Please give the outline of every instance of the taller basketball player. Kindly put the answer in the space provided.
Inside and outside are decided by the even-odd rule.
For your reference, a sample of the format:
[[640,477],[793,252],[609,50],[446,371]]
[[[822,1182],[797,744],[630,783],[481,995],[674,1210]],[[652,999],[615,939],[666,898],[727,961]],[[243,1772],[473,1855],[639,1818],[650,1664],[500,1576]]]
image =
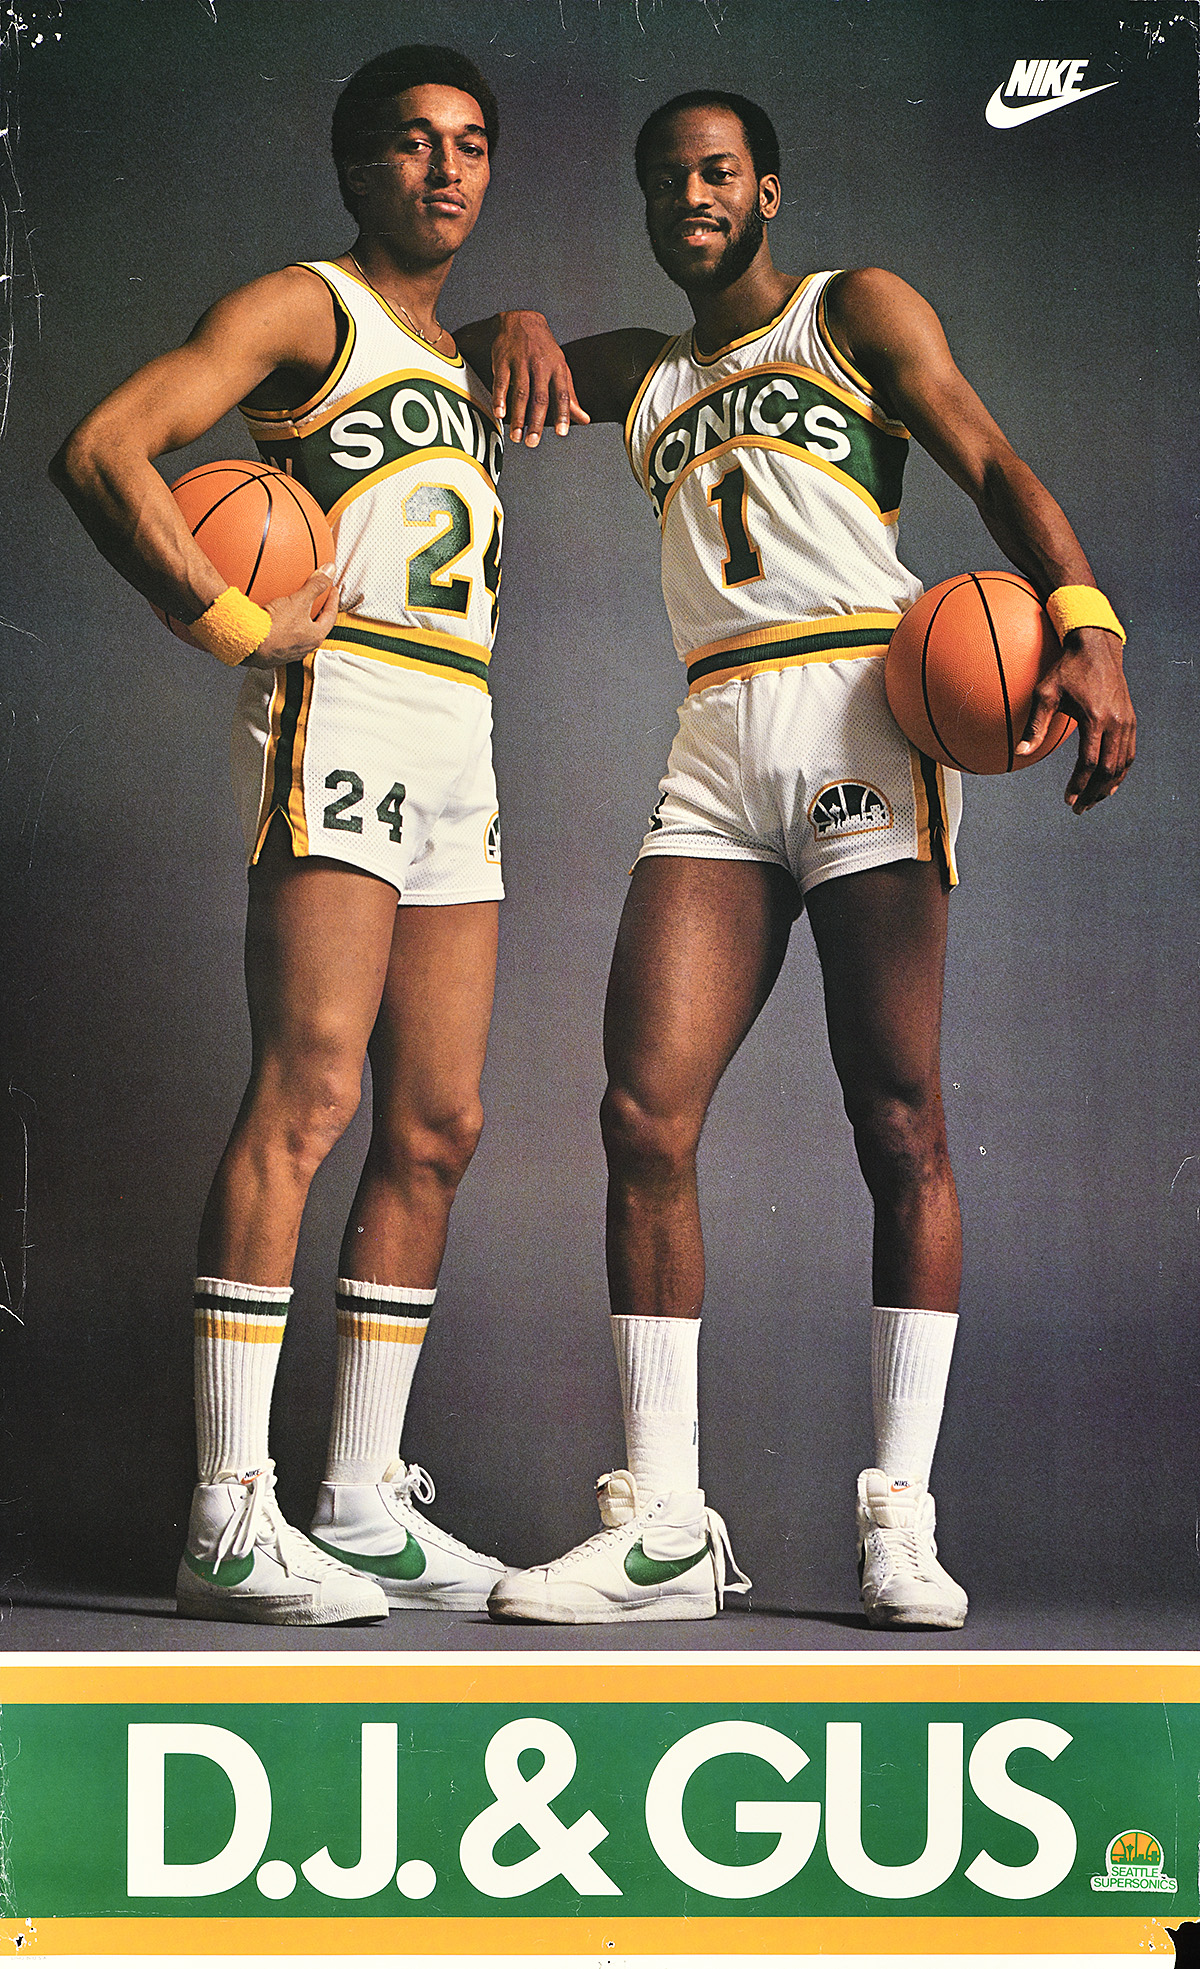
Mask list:
[[[683,1619],[713,1615],[724,1587],[729,1538],[699,1487],[696,1375],[704,1264],[696,1185],[697,1142],[716,1085],[775,985],[795,917],[806,906],[823,971],[829,1042],[874,1208],[872,1366],[876,1464],[858,1478],[857,1540],[864,1613],[876,1627],[961,1627],[968,1597],[937,1561],[929,1478],[957,1321],[962,1239],[940,1095],[940,1021],[947,913],[960,801],[958,776],[925,760],[901,737],[884,700],[883,669],[888,633],[921,590],[895,551],[901,474],[910,431],[973,501],[997,543],[1048,600],[1062,654],[1041,685],[1022,749],[1036,749],[1059,701],[1079,720],[1080,746],[1065,798],[1080,815],[1117,789],[1133,759],[1135,722],[1122,671],[1122,633],[1061,510],[1014,451],[954,364],[934,311],[901,280],[876,268],[794,277],[774,268],[765,229],[780,207],[779,144],[766,113],[740,96],[705,90],[670,100],[643,126],[635,156],[653,252],[693,306],[695,329],[676,337],[628,329],[566,347],[579,399],[594,421],[624,421],[630,458],[661,525],[663,587],[689,694],[617,936],[604,1028],[609,1079],[602,1116],[609,1167],[608,1269],[629,1465],[598,1484],[604,1530],[553,1564],[506,1577],[490,1596],[497,1617],[566,1622]],[[498,383],[520,338],[493,350]]]

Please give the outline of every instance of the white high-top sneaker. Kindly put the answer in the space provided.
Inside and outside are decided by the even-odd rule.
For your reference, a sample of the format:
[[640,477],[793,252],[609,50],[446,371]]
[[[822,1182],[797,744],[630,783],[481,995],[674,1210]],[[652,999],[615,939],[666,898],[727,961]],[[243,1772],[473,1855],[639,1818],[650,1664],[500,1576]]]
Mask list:
[[312,1541],[324,1552],[364,1576],[376,1580],[392,1607],[431,1610],[483,1611],[491,1590],[508,1570],[499,1559],[476,1552],[427,1520],[412,1506],[412,1497],[431,1504],[436,1494],[432,1479],[421,1466],[396,1460],[377,1485],[322,1484],[311,1529]]
[[857,1543],[862,1605],[870,1626],[878,1628],[930,1627],[956,1630],[963,1625],[968,1607],[967,1595],[937,1561],[935,1500],[924,1485],[891,1480],[884,1471],[868,1468],[858,1477]]
[[[725,1591],[747,1592],[751,1583],[734,1561],[726,1526],[718,1513],[706,1507],[703,1490],[653,1495],[642,1500],[631,1472],[620,1470],[601,1476],[596,1487],[603,1530],[552,1563],[507,1575],[492,1591],[487,1610],[493,1619],[577,1624],[712,1618],[723,1604]],[[727,1562],[735,1577],[727,1584]]]
[[387,1601],[377,1584],[360,1578],[321,1553],[282,1517],[274,1498],[274,1465],[269,1461],[259,1469],[238,1474],[221,1472],[214,1482],[195,1486],[185,1550],[175,1583],[178,1612],[191,1617],[284,1625],[328,1625],[387,1616]]

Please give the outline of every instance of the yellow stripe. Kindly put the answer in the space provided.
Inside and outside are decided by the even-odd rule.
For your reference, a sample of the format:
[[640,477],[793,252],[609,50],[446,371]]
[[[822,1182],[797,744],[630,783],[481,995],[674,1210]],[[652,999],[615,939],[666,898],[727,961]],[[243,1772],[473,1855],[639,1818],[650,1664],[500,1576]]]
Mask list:
[[871,397],[875,399],[876,393],[872,384],[850,361],[846,355],[837,345],[828,326],[826,311],[826,298],[830,287],[839,274],[835,273],[826,284],[818,303],[817,314],[817,331],[832,360],[857,384]]
[[[624,437],[627,453],[631,451],[633,423],[648,387],[662,365],[668,351],[679,338],[671,335],[665,342],[653,360],[637,390],[625,420]],[[636,467],[634,468],[635,477],[639,477]]]
[[952,888],[958,885],[958,878],[945,789],[945,770],[940,763],[935,767],[941,812],[944,845],[949,883]]
[[337,1317],[337,1330],[339,1335],[357,1340],[418,1345],[423,1341],[429,1324],[428,1318],[420,1323],[400,1323],[383,1316],[357,1314],[339,1310]]
[[791,456],[806,465],[825,473],[861,500],[884,527],[896,524],[899,508],[884,512],[866,489],[836,465],[818,457],[804,447],[793,445],[781,438],[758,435],[744,435],[729,439],[691,459],[671,485],[663,502],[660,525],[664,527],[668,510],[677,490],[700,464],[711,461],[734,449],[765,448]]
[[[302,437],[307,436],[351,410],[355,405],[384,391],[408,382],[423,382],[472,404],[486,423],[496,430],[500,428],[490,408],[477,400],[468,389],[454,379],[431,375],[428,369],[410,368],[386,374],[349,392],[335,403],[301,418],[293,414],[293,429],[287,434]],[[265,424],[263,436],[279,436],[278,424]],[[255,418],[264,414],[244,411],[252,431]],[[454,455],[468,455],[455,451]]]
[[580,1955],[603,1959],[627,1954],[716,1955],[883,1955],[1145,1954],[1151,1949],[1173,1960],[1164,1920],[1151,1915],[1056,1917],[1041,1915],[962,1917],[909,1916],[805,1917],[689,1914],[684,1917],[426,1917],[346,1916],[247,1918],[44,1918],[31,1911],[31,1929],[11,1918],[0,1924],[0,1935],[30,1955],[107,1954],[327,1956],[339,1954],[388,1955]]
[[263,437],[296,436],[294,420],[302,417],[321,404],[336,385],[349,363],[356,341],[356,324],[343,299],[319,267],[310,263],[292,263],[298,267],[315,275],[328,289],[347,324],[348,330],[342,349],[329,373],[315,392],[301,404],[285,410],[261,409],[244,403],[237,406],[254,436],[254,425],[259,423]]
[[917,860],[929,861],[932,855],[929,805],[918,750],[910,745],[910,769],[913,785]]
[[690,684],[688,695],[693,695],[717,685],[740,679],[748,679],[758,674],[814,664],[882,656],[886,654],[886,643],[878,646],[863,646],[843,648],[832,648],[817,652],[774,658],[765,658],[707,673]]
[[286,816],[291,831],[296,854],[306,856],[310,850],[309,836],[304,800],[303,764],[307,727],[313,696],[315,666],[313,653],[303,659],[304,678],[302,704],[297,720],[297,726],[292,756],[292,780],[287,803]]
[[[420,642],[434,649],[440,648],[469,657],[485,665],[489,665],[491,653],[488,648],[465,638],[457,638],[446,633],[406,623],[399,623],[365,617],[347,612],[339,615],[323,648],[331,646],[335,641],[339,627],[356,627],[386,636],[399,637]],[[360,645],[350,644],[351,649],[358,649]]]
[[704,356],[697,350],[694,328],[692,334],[692,357],[697,366],[711,366],[733,352],[773,330],[801,297],[815,276],[815,272],[803,277],[777,315],[761,326],[751,331],[746,335],[725,345],[711,355]]
[[837,1661],[733,1655],[717,1658],[627,1662],[611,1654],[580,1663],[559,1655],[512,1660],[473,1654],[468,1661],[444,1662],[424,1654],[395,1659],[282,1656],[266,1661],[227,1661],[199,1652],[169,1661],[123,1661],[106,1656],[85,1665],[41,1656],[23,1660],[0,1656],[0,1700],[10,1703],[429,1703],[775,1703],[941,1703],[957,1707],[965,1704],[1132,1703],[1155,1705],[1200,1702],[1200,1661],[1178,1656],[1140,1661],[1091,1655],[1075,1660],[1056,1655],[1037,1661],[1014,1657],[894,1661],[863,1655]]
[[[690,650],[681,659],[688,666],[727,649],[768,646],[772,643],[802,635],[807,636],[857,629],[878,629],[883,632],[881,641],[884,648],[901,615],[899,611],[868,611],[773,624],[757,629],[736,633]],[[853,648],[847,653],[853,655],[878,653],[868,649]],[[818,660],[827,660],[822,652]]]
[[457,351],[453,358],[438,355],[432,346],[408,326],[379,292],[365,279],[351,270],[339,267],[338,271],[369,295],[381,308],[395,326],[428,355],[435,356],[437,360],[451,367],[466,368],[464,359]]
[[[913,786],[918,861],[929,861],[933,859],[932,818],[921,760],[922,754],[910,744],[910,767]],[[943,842],[950,888],[958,885],[958,877],[950,828],[943,765],[934,761]]]
[[278,1320],[264,1319],[262,1323],[198,1308],[195,1313],[195,1333],[198,1338],[258,1344],[280,1344],[286,1328],[283,1317]]

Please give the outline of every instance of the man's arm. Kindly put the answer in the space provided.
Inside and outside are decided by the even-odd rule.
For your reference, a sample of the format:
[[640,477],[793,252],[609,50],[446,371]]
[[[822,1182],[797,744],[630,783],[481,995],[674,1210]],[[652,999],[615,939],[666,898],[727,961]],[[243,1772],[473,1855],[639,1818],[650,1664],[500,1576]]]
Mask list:
[[579,340],[560,349],[542,315],[528,311],[504,313],[455,331],[457,345],[479,375],[492,383],[494,408],[501,421],[509,420],[512,440],[536,446],[549,419],[559,436],[566,436],[572,423],[623,422],[644,377],[671,337],[645,329],[625,329]]
[[[328,291],[301,269],[288,269],[263,278],[221,300],[205,314],[182,346],[150,361],[103,400],[64,442],[49,471],[105,558],[146,598],[185,623],[197,620],[229,585],[196,544],[152,459],[192,442],[277,370],[317,378],[331,367],[336,351],[336,330]],[[311,606],[329,583],[316,574],[298,592],[269,604],[272,626],[253,660],[278,663],[304,656],[327,636],[336,615],[336,590],[314,620]]]
[[[1061,585],[1096,585],[1088,562],[1061,508],[1016,453],[954,362],[936,313],[908,284],[881,269],[867,268],[844,274],[830,285],[826,317],[837,346],[879,392],[884,409],[902,421],[947,474],[971,497],[991,535],[1044,599]],[[1136,721],[1123,674],[1121,639],[1107,630],[1088,627],[1067,633],[1060,657],[1038,687],[1020,751],[1037,749],[1060,702],[1079,721],[1079,755],[1066,789],[1066,800],[1079,814],[1116,790],[1134,758]]]

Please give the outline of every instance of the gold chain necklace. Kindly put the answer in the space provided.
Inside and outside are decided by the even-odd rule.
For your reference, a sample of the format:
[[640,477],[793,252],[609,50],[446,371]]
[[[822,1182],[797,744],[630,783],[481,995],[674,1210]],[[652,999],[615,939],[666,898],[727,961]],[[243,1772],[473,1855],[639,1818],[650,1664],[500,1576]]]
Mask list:
[[[395,306],[399,313],[403,316],[419,339],[428,346],[435,349],[447,332],[443,327],[439,326],[436,338],[431,339],[419,326],[402,303],[397,302]],[[351,252],[347,255],[367,286],[387,307],[391,305],[367,275],[354,254]]]

